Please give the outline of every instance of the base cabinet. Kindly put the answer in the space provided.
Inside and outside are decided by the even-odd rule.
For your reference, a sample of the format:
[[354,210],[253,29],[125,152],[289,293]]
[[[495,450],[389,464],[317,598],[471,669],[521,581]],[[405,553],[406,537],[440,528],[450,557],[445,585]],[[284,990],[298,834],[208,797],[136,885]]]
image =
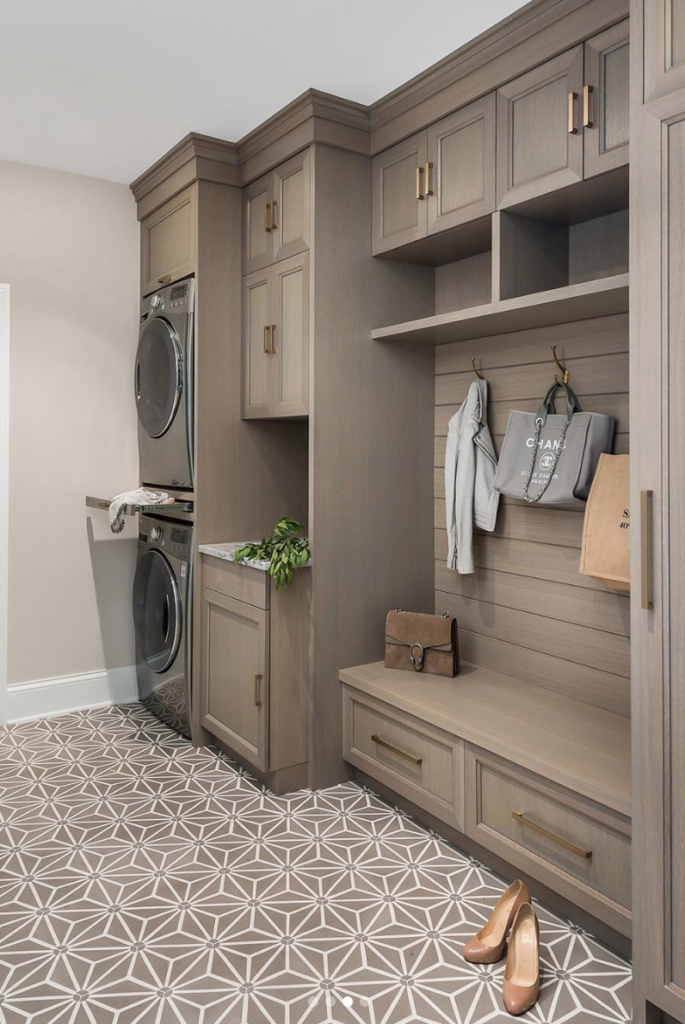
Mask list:
[[300,570],[288,590],[277,593],[267,572],[210,556],[202,556],[200,713],[202,726],[230,753],[246,764],[277,793],[307,785],[307,759],[308,643],[310,578],[309,569]]

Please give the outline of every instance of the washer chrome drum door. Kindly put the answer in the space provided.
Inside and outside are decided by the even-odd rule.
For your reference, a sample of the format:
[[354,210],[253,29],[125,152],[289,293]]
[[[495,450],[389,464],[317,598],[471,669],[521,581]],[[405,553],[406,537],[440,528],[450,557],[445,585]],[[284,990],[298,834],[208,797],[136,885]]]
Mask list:
[[182,632],[182,605],[178,584],[172,569],[164,555],[156,549],[150,549],[138,561],[133,588],[133,614],[138,660],[146,665],[153,672],[159,674],[166,672],[172,665],[178,653]]
[[151,438],[160,438],[165,434],[173,422],[180,400],[183,387],[183,356],[178,337],[172,326],[163,317],[154,317],[144,328],[140,337],[135,366],[135,397],[140,424]]

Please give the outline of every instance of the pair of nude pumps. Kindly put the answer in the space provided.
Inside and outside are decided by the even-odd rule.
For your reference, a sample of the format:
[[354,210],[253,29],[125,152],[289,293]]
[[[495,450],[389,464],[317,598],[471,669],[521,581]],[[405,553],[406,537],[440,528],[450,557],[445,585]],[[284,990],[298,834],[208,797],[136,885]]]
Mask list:
[[530,901],[530,893],[523,881],[517,880],[510,885],[497,903],[486,925],[466,945],[463,950],[464,958],[471,963],[492,964],[502,959],[508,935],[507,959],[503,985],[503,998],[506,1009],[510,1014],[518,1016],[529,1010],[537,1001],[539,993],[539,927],[536,915]]

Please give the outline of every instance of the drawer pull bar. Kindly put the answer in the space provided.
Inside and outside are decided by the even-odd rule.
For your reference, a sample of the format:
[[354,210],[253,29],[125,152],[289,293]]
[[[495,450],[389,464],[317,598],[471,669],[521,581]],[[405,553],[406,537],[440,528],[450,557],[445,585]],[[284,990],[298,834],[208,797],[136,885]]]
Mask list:
[[262,674],[254,674],[254,705],[258,708],[262,707],[262,702],[260,698],[260,685],[262,678]]
[[384,740],[376,734],[373,734],[371,738],[373,742],[400,756],[418,767],[422,764],[422,758],[416,758],[408,753],[396,747]]
[[580,848],[559,836],[527,818],[520,811],[513,811],[513,818],[522,825],[555,842],[577,856],[586,859],[590,859],[593,851]]

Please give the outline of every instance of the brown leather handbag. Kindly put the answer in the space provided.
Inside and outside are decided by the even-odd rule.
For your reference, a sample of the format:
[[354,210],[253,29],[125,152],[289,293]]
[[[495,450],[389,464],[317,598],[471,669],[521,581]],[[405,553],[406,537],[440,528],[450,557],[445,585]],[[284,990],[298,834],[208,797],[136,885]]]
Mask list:
[[456,619],[446,613],[442,615],[434,615],[406,612],[396,609],[388,613],[386,621],[385,652],[385,667],[452,677],[459,673],[458,636]]

